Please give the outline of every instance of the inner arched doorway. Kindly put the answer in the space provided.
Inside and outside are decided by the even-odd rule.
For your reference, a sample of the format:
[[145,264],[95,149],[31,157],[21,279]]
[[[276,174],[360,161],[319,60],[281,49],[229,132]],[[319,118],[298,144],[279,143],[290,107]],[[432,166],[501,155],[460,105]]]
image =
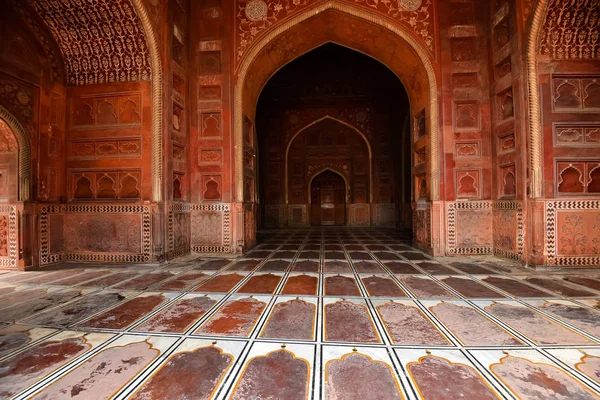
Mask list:
[[325,170],[313,178],[309,186],[310,194],[310,204],[311,226],[342,226],[346,225],[346,183],[342,176],[330,170]]
[[[333,43],[367,56],[386,66],[404,86],[410,104],[404,125],[411,136],[406,146],[410,149],[410,167],[402,167],[411,179],[408,195],[415,206],[413,193],[419,188],[419,213],[425,215],[423,205],[440,199],[439,148],[438,121],[438,81],[431,57],[422,44],[403,28],[389,24],[385,19],[367,11],[340,1],[330,1],[292,18],[284,24],[255,42],[252,48],[242,59],[237,70],[234,117],[235,151],[235,200],[240,204],[237,220],[244,223],[236,231],[237,243],[246,248],[253,247],[256,223],[248,226],[249,222],[261,221],[260,213],[275,215],[289,226],[294,219],[307,220],[307,209],[288,203],[276,210],[260,202],[259,166],[254,167],[260,150],[255,135],[258,131],[257,108],[258,99],[265,86],[275,73],[296,59],[327,43]],[[388,205],[377,208],[367,204],[353,213],[371,227],[373,221],[394,220],[395,209]],[[415,237],[431,238],[431,234],[420,234]],[[431,247],[431,242],[428,238],[422,247]],[[371,163],[374,169],[379,163],[374,159]],[[404,216],[411,217],[410,206]],[[267,168],[277,167],[283,169],[283,165],[272,165]],[[430,224],[423,224],[424,229],[430,230]],[[384,188],[382,195],[389,196]]]

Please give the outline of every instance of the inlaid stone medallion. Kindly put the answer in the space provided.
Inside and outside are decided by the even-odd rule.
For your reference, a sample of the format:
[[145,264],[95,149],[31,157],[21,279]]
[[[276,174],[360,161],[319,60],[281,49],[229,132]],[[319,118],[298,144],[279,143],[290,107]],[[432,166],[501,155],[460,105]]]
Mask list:
[[313,340],[316,309],[315,305],[299,299],[278,303],[274,306],[273,310],[263,331],[260,337],[271,338],[291,339],[304,340]]
[[365,306],[344,300],[342,300],[325,305],[325,341],[362,342],[376,343],[380,342],[373,323]]
[[451,343],[443,337],[441,333],[424,315],[417,307],[404,305],[399,303],[389,302],[376,308],[383,321],[391,337],[394,344],[405,345],[435,345],[446,346]]
[[523,343],[511,335],[506,331],[472,308],[451,303],[441,303],[437,305],[429,308],[444,325],[446,325],[459,340],[464,344],[468,346],[502,346],[523,345]]
[[501,399],[485,382],[479,373],[476,372],[472,367],[462,364],[458,364],[452,363],[445,359],[434,356],[427,356],[421,358],[418,362],[408,363],[408,369],[417,386],[419,392],[424,400],[454,399],[477,400],[484,400]]
[[258,399],[269,399],[304,400],[308,398],[310,371],[309,364],[304,360],[295,357],[290,351],[280,350],[271,353],[266,356],[256,357],[250,360],[234,390],[231,398],[235,400]]
[[184,333],[193,323],[199,319],[216,304],[216,301],[206,296],[201,296],[177,301],[162,311],[145,323],[135,329],[135,331],[150,332]]
[[495,375],[513,392],[520,398],[533,400],[562,399],[566,400],[571,399],[586,400],[599,399],[600,397],[594,394],[580,383],[562,371],[552,365],[540,363],[535,363],[520,357],[507,356],[502,359],[500,363],[494,364],[490,368]]
[[192,351],[179,353],[171,357],[130,399],[135,400],[174,399],[183,399],[206,400],[212,399],[215,390],[229,368],[233,360],[231,355],[225,354],[216,347],[203,347]]
[[202,326],[195,332],[199,334],[219,335],[242,336],[248,336],[265,307],[266,303],[259,301],[254,298],[244,298],[236,300],[228,301]]
[[333,360],[328,362],[325,368],[325,398],[329,400],[382,400],[403,399],[397,379],[394,375],[390,366],[385,363],[378,361],[374,361],[368,356],[358,353],[353,353],[344,356],[340,359]]

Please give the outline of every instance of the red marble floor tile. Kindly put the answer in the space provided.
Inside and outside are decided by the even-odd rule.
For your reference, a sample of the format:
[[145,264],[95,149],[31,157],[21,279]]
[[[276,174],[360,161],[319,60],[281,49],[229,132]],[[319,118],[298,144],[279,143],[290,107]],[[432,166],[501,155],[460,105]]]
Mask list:
[[267,258],[273,253],[270,251],[253,251],[245,255],[246,258],[250,258],[263,259]]
[[409,264],[404,262],[386,262],[385,265],[393,274],[422,274],[422,272],[416,269],[416,268]]
[[183,399],[206,400],[212,399],[217,386],[231,365],[233,359],[232,355],[225,354],[215,347],[204,347],[188,352],[182,352],[173,356],[144,384],[129,399],[134,400],[165,399]]
[[6,328],[0,329],[0,357],[6,356],[8,354],[30,343],[32,339],[29,332],[33,328],[29,326],[19,325],[13,325]]
[[563,277],[562,279],[568,282],[574,283],[594,290],[600,291],[600,280],[586,277],[582,277],[577,276],[573,277]]
[[466,277],[465,278],[453,277],[448,277],[440,280],[464,296],[470,298],[505,298],[507,297],[477,282]]
[[327,260],[345,260],[346,258],[343,252],[335,251],[326,251],[324,254],[324,258]]
[[5,287],[0,287],[0,298],[5,295],[15,292],[16,288],[15,286],[7,286]]
[[325,332],[325,340],[330,341],[353,342],[378,343],[380,342],[373,323],[365,306],[344,300],[341,300],[336,302],[325,305],[325,322],[324,326]]
[[290,266],[290,262],[289,261],[279,260],[271,260],[269,261],[268,261],[260,267],[259,271],[262,272],[285,272],[288,268]]
[[139,274],[136,272],[120,272],[104,277],[100,278],[84,283],[79,286],[86,287],[108,287],[114,285],[118,283],[132,278]]
[[230,271],[250,271],[254,270],[257,265],[262,261],[260,260],[244,260],[235,263],[230,267],[227,269]]
[[457,297],[451,293],[434,281],[428,278],[406,277],[400,277],[399,280],[409,288],[417,298],[437,298],[448,299]]
[[324,246],[325,250],[342,250],[342,246],[338,244],[327,244]]
[[384,261],[393,260],[400,260],[400,257],[394,253],[390,252],[379,251],[377,252],[373,252],[373,255],[380,260]]
[[386,272],[378,263],[374,262],[365,261],[361,261],[359,262],[354,262],[354,267],[358,273],[364,274],[365,273],[375,274],[382,273],[386,273]]
[[134,298],[87,321],[80,324],[81,327],[91,328],[114,329],[124,329],[153,310],[169,301],[166,297],[160,294],[154,294],[156,295],[141,296]]
[[466,365],[453,363],[443,358],[434,356],[427,356],[422,358],[417,362],[409,363],[408,368],[409,372],[416,384],[423,399],[428,400],[436,400],[449,398],[471,400],[483,400],[500,399],[499,395],[492,391],[490,387],[476,370]]
[[546,292],[542,291],[515,279],[491,276],[482,279],[486,282],[514,296],[519,297],[551,297],[552,295]]
[[600,357],[588,355],[590,354],[587,354],[582,357],[580,362],[574,367],[578,370],[597,383],[600,383]]
[[407,295],[392,279],[384,277],[378,276],[371,276],[373,277],[361,278],[370,296],[400,297],[408,297]]
[[283,245],[280,250],[289,250],[298,251],[299,249],[299,245],[289,244],[287,245]]
[[306,400],[310,396],[308,392],[310,375],[308,363],[304,360],[296,357],[290,352],[285,350],[279,350],[264,356],[252,358],[248,363],[238,383],[234,389],[231,399],[235,400],[258,399]]
[[102,351],[85,362],[68,374],[63,376],[40,392],[34,399],[44,400],[55,399],[85,399],[85,400],[110,398],[138,374],[153,360],[160,354],[159,350],[153,348],[151,344],[144,341],[110,348]]
[[229,259],[219,259],[215,260],[212,260],[198,266],[194,268],[195,270],[202,271],[206,271],[219,270],[223,268],[233,262],[233,260]]
[[597,294],[593,292],[564,283],[557,279],[543,278],[531,277],[526,279],[526,281],[563,296],[574,297],[587,297],[596,296]]
[[394,244],[391,244],[387,246],[389,247],[389,248],[396,251],[410,251],[411,249],[411,247],[410,246]]
[[561,370],[551,365],[533,362],[520,357],[507,356],[498,363],[492,365],[491,369],[498,378],[513,392],[520,398],[527,399],[572,399],[585,400],[598,399],[598,396],[594,394],[584,386]]
[[404,252],[400,254],[402,256],[409,260],[423,260],[427,258],[421,253],[408,251],[409,252]]
[[127,281],[115,286],[115,288],[122,289],[131,289],[144,290],[162,281],[175,276],[169,272],[158,272],[156,273],[147,273],[140,276],[131,280]]
[[250,278],[238,291],[238,293],[249,293],[266,294],[270,294],[274,293],[274,292],[282,278],[282,277],[277,275],[271,274],[266,274],[262,275],[255,275]]
[[245,278],[245,276],[237,273],[229,274],[218,275],[202,284],[194,291],[199,292],[205,292],[209,293],[214,292],[228,292],[234,287],[241,281]]
[[494,272],[482,266],[477,264],[471,263],[453,262],[448,264],[449,265],[467,274],[477,274],[488,275]]
[[303,261],[299,261],[295,263],[292,267],[292,271],[295,272],[309,272],[318,273],[320,270],[320,263],[316,261],[312,261],[307,260]]
[[352,251],[354,252],[349,252],[349,255],[352,260],[372,260],[372,258],[370,254],[366,252]]
[[103,309],[114,305],[126,298],[117,292],[101,292],[84,296],[76,300],[61,307],[53,309],[35,316],[26,321],[33,324],[64,327],[72,324]]
[[30,287],[20,290],[15,290],[10,293],[6,294],[0,298],[0,308],[6,308],[25,301],[30,300],[38,296],[46,294],[48,289],[43,287]]
[[337,275],[335,276],[328,276],[324,278],[325,294],[327,296],[360,296],[360,292],[356,283],[355,278]]
[[26,280],[32,279],[35,277],[44,276],[49,273],[46,271],[39,271],[35,272],[15,272],[11,274],[6,274],[0,275],[0,282],[11,283],[20,282]]
[[391,337],[394,344],[405,345],[417,345],[446,346],[451,344],[441,333],[425,316],[417,307],[404,305],[399,303],[390,302],[377,307],[377,311],[381,317]]
[[316,308],[314,304],[298,299],[277,303],[274,307],[268,319],[266,326],[262,332],[261,337],[268,338],[305,340],[314,340]]
[[281,294],[297,295],[317,295],[318,289],[318,277],[307,275],[298,275],[296,276],[290,276],[286,282]]
[[177,278],[159,285],[155,290],[162,291],[184,291],[189,289],[197,284],[204,279],[208,278],[210,276],[203,272],[199,272],[191,271],[178,276]]
[[434,275],[457,275],[456,271],[453,270],[442,265],[442,264],[430,262],[421,262],[416,265],[428,273]]
[[194,333],[198,334],[219,335],[238,336],[245,337],[249,335],[262,312],[266,308],[266,303],[252,298],[243,298],[241,299],[228,301],[205,323]]
[[[0,398],[7,399],[11,397],[34,383],[39,379],[52,372],[78,356],[91,349],[91,345],[87,343],[83,337],[53,341],[48,341],[38,345],[0,363]],[[60,396],[55,398],[65,398]]]
[[388,249],[385,246],[381,245],[368,245],[366,246],[369,250],[374,251],[384,251]]
[[320,257],[320,253],[317,251],[302,251],[301,253],[300,251],[299,258],[302,259],[319,259]]
[[103,277],[110,274],[112,271],[92,271],[84,272],[68,278],[55,281],[51,281],[53,285],[71,286],[75,286],[92,279]]
[[282,259],[292,259],[296,256],[296,252],[294,251],[278,251],[274,254],[273,258]]
[[344,356],[340,359],[333,360],[328,363],[325,368],[325,384],[326,398],[332,400],[382,400],[403,399],[397,380],[391,367],[385,363],[374,361],[367,356],[359,353],[352,353]]
[[80,269],[67,269],[65,270],[56,271],[54,272],[48,271],[44,274],[32,277],[32,278],[20,281],[18,282],[25,284],[43,284],[52,283],[59,280],[63,279],[67,277],[74,277],[84,272],[84,270]]
[[537,308],[541,310],[553,314],[563,321],[568,322],[586,332],[595,336],[600,337],[600,313],[597,312],[591,309],[573,305],[568,305],[555,302],[546,302]]
[[67,289],[62,291],[49,293],[33,299],[29,301],[19,303],[4,309],[0,313],[0,320],[7,322],[17,321],[52,307],[60,305],[76,298],[82,295],[81,290]]
[[322,250],[321,249],[321,246],[317,244],[309,244],[305,246],[304,246],[303,250],[318,251]]
[[441,303],[429,308],[444,325],[466,346],[518,346],[523,345],[523,343],[486,317],[472,308],[465,306],[460,306],[450,303]]
[[364,251],[365,249],[363,246],[359,245],[346,244],[345,247],[347,251]]
[[485,310],[532,340],[539,344],[546,344],[551,345],[555,344],[568,345],[575,345],[592,344],[592,341],[580,335],[545,318],[534,311],[522,306],[512,306],[507,304],[495,303],[490,306],[486,307]]
[[194,322],[198,320],[209,310],[216,304],[216,300],[203,296],[179,300],[177,301],[140,326],[135,329],[135,331],[144,332],[157,332],[184,333]]
[[329,261],[325,262],[325,273],[352,273],[352,268],[351,268],[349,263],[345,261]]

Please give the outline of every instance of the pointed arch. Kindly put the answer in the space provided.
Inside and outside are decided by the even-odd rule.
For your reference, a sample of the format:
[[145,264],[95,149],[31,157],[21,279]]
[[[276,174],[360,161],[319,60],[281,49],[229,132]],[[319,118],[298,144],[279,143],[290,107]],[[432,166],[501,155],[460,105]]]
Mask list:
[[[333,116],[327,115],[313,121],[300,129],[295,133],[291,137],[287,144],[284,159],[284,166],[285,176],[284,180],[285,186],[284,188],[285,192],[285,204],[288,204],[289,194],[288,192],[289,188],[289,180],[288,171],[289,173],[288,157],[290,148],[296,137],[311,127],[325,120],[332,120],[353,130],[365,141],[367,147],[369,159],[369,190],[370,202],[372,202],[373,190],[372,155],[372,151],[370,143],[364,133],[354,126]],[[346,178],[343,179],[346,181],[347,191],[348,191],[349,184]],[[312,181],[312,177],[309,181],[309,194],[310,192],[310,185]],[[322,172],[329,168],[325,168]],[[332,170],[334,172],[339,173],[339,172]],[[313,175],[314,178],[317,175]]]
[[[309,179],[308,184],[308,204],[311,204],[311,197],[310,195],[313,181],[316,177],[325,172],[328,171],[340,176],[344,180],[345,186],[345,202],[349,204],[349,192],[350,186],[347,177],[341,172],[331,167],[325,167],[313,173]],[[287,198],[287,193],[286,196]]]
[[16,138],[18,145],[18,201],[26,202],[30,200],[31,168],[31,149],[30,140],[25,130],[21,124],[10,112],[0,105],[0,118],[9,126]]
[[[337,11],[367,23],[371,23],[394,34],[405,43],[414,51],[425,71],[427,81],[429,98],[428,105],[429,109],[430,155],[431,200],[439,200],[440,196],[439,147],[439,139],[438,124],[439,112],[437,80],[433,64],[427,51],[407,30],[394,24],[370,11],[336,0],[331,0],[296,16],[276,28],[270,33],[257,42],[244,59],[240,67],[235,89],[234,106],[234,130],[235,174],[234,178],[235,186],[235,201],[243,203],[244,140],[243,135],[244,117],[243,112],[244,88],[247,75],[250,68],[260,52],[278,36],[312,17],[329,10]],[[276,71],[271,71],[271,76],[275,73]],[[384,63],[380,60],[374,57],[378,61]]]

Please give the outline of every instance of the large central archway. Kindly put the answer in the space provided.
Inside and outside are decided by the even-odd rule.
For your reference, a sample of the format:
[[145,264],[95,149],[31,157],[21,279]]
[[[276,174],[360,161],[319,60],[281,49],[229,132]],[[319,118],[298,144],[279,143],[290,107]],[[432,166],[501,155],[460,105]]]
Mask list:
[[362,53],[373,58],[388,67],[405,86],[410,102],[411,126],[416,127],[415,119],[425,115],[425,131],[419,141],[426,143],[427,160],[426,177],[427,197],[431,200],[439,200],[440,193],[437,79],[431,60],[422,46],[409,32],[370,12],[336,1],[332,1],[314,8],[285,22],[260,40],[248,54],[240,66],[235,91],[234,117],[235,121],[235,200],[239,203],[255,201],[255,194],[243,193],[257,184],[247,175],[249,155],[257,155],[254,146],[254,122],[258,97],[268,80],[281,68],[295,59],[328,42],[334,43]]

